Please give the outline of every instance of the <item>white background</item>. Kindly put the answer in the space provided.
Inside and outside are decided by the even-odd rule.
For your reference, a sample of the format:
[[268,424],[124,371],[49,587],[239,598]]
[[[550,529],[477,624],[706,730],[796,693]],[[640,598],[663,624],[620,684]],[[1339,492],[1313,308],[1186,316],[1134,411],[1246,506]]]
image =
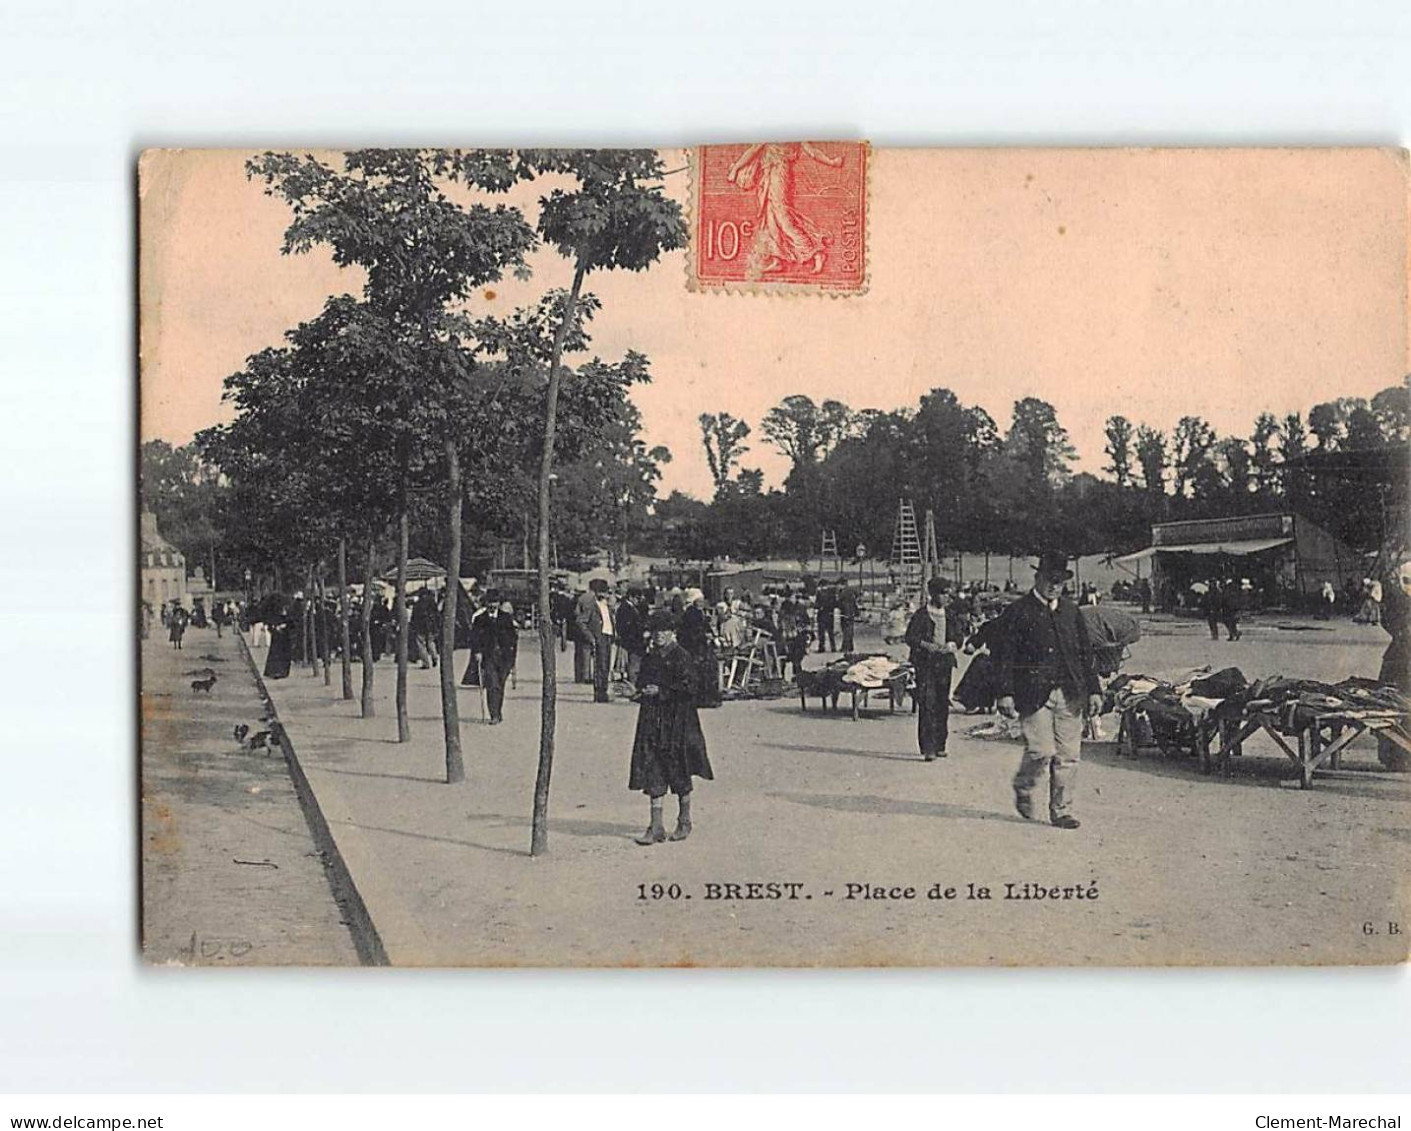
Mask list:
[[1383,1090],[1405,1086],[1411,1061],[1411,982],[1403,970],[1320,971],[620,973],[148,971],[137,962],[132,568],[135,429],[133,235],[135,154],[146,145],[433,143],[685,144],[767,136],[861,136],[880,144],[1404,144],[1411,124],[1411,18],[1402,2],[1293,2],[781,3],[442,2],[53,3],[0,2],[0,355],[4,474],[0,484],[0,750],[0,1091],[464,1090],[487,1089]]

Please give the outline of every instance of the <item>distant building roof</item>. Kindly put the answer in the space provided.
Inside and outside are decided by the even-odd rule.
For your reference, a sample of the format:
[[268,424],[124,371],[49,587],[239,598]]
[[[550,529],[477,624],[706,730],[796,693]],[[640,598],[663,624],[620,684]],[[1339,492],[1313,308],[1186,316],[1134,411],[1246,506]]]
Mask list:
[[1154,524],[1152,528],[1152,545],[1157,549],[1201,543],[1234,542],[1291,537],[1294,533],[1295,518],[1289,511],[1177,521]]
[[145,553],[163,551],[179,552],[172,544],[165,539],[158,528],[155,514],[148,510],[143,510],[140,515],[140,526],[141,550]]

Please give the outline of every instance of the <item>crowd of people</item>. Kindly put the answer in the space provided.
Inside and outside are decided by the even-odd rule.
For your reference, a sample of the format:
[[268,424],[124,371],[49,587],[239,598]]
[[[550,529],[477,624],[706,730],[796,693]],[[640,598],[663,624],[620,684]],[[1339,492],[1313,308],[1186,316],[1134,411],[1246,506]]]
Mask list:
[[[243,607],[239,601],[219,597],[212,602],[209,614],[204,599],[186,601],[176,600],[163,601],[155,615],[166,632],[168,640],[174,649],[182,649],[186,629],[193,627],[201,629],[214,625],[218,635],[223,635],[225,628],[237,622],[242,614]],[[151,632],[154,610],[148,601],[144,600],[139,603],[139,632],[142,639],[147,639]]]
[[[799,676],[811,649],[854,657],[857,624],[863,617],[861,593],[843,580],[767,589],[758,596],[726,586],[713,604],[699,587],[662,588],[595,578],[576,593],[556,579],[551,586],[551,626],[561,652],[572,646],[574,682],[592,686],[595,704],[628,697],[640,705],[629,770],[629,788],[648,795],[649,825],[637,842],[646,846],[690,835],[692,782],[713,777],[698,711],[722,703],[721,661],[770,641],[779,660],[778,681]],[[1102,594],[1091,582],[1075,587],[1065,555],[1047,552],[1039,558],[1031,589],[930,578],[922,605],[915,609],[899,589],[884,616],[881,635],[888,645],[905,647],[917,717],[917,745],[926,762],[947,757],[950,705],[995,711],[1016,721],[1025,749],[1013,781],[1015,809],[1027,819],[1036,816],[1045,779],[1049,819],[1057,828],[1077,829],[1073,798],[1083,736],[1096,737],[1104,682],[1121,666],[1122,640],[1093,627],[1127,615],[1101,608]],[[239,624],[255,648],[266,644],[265,678],[285,679],[293,665],[316,656],[336,659],[342,650],[341,611],[336,594],[310,600],[301,592],[268,595],[249,605],[236,601],[163,605],[159,614],[173,648],[180,648],[187,628]],[[519,633],[527,621],[507,594],[463,584],[457,614],[457,646],[471,651],[460,685],[483,688],[490,724],[502,723],[506,688],[515,678]],[[1366,578],[1359,589],[1355,620],[1385,626],[1392,636],[1381,678],[1406,684],[1409,576],[1384,603],[1383,585]],[[445,590],[425,587],[408,598],[409,660],[429,669],[450,660],[440,654]],[[372,662],[395,650],[395,615],[390,595],[376,590],[350,594],[350,659],[362,659],[362,600],[366,599]],[[1230,640],[1240,639],[1239,618],[1249,584],[1218,578],[1195,589],[1214,640],[1223,624]],[[667,834],[662,811],[667,792],[678,796],[676,829]],[[1128,584],[1121,595],[1150,607],[1150,586]],[[958,686],[952,686],[962,652],[975,656]],[[1345,599],[1326,586],[1322,595],[1330,611]]]

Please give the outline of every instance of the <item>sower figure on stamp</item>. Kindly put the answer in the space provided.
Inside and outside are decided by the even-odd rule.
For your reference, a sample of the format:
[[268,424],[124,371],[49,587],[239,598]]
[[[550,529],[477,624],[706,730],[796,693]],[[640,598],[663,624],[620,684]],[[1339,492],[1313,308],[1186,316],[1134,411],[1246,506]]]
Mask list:
[[941,577],[932,577],[928,583],[929,602],[912,616],[905,635],[915,675],[915,695],[918,717],[918,742],[921,755],[927,762],[947,756],[948,728],[951,683],[961,640],[959,618],[948,616],[946,610],[948,582]]
[[1084,714],[1099,714],[1102,701],[1090,637],[1075,602],[1060,594],[1062,583],[1073,576],[1062,553],[1046,551],[1036,565],[1034,588],[1006,612],[1006,631],[1001,634],[995,668],[999,711],[1007,717],[1020,718],[1025,750],[1013,783],[1017,811],[1027,819],[1033,819],[1034,793],[1046,769],[1050,777],[1049,815],[1056,828],[1077,829],[1080,823],[1071,813],[1079,758]]
[[629,790],[645,792],[650,800],[650,825],[635,843],[650,846],[668,839],[663,820],[664,797],[669,790],[677,795],[679,804],[678,823],[669,840],[684,840],[691,832],[691,796],[694,778],[713,779],[696,705],[696,684],[693,660],[676,639],[676,619],[666,609],[651,613],[652,647],[641,664],[640,706],[631,758]]

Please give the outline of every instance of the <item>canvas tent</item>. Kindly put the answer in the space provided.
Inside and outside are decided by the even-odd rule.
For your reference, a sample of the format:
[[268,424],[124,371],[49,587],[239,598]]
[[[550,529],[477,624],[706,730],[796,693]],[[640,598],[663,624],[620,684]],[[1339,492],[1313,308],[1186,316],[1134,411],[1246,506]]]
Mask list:
[[1130,565],[1150,561],[1153,587],[1159,607],[1172,608],[1193,585],[1219,579],[1247,581],[1253,604],[1293,606],[1312,602],[1326,580],[1340,592],[1349,577],[1361,578],[1361,561],[1357,552],[1309,520],[1291,513],[1269,513],[1166,523],[1153,526],[1151,545],[1137,552],[1114,559],[1116,564]]

